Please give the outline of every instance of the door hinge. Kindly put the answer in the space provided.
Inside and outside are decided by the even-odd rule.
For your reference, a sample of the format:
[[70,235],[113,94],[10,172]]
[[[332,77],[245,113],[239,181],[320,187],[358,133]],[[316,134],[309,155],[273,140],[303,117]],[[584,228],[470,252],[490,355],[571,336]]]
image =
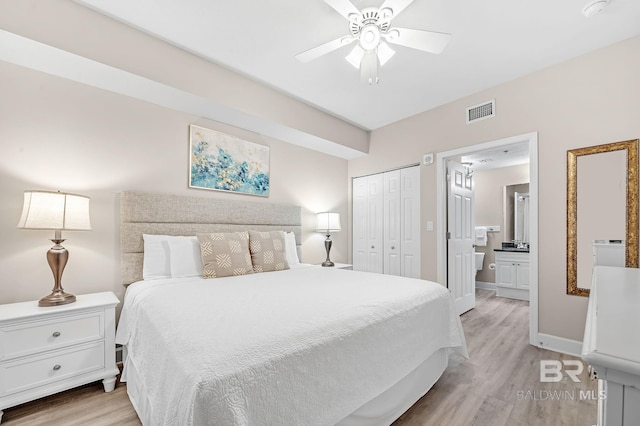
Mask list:
[[446,237],[447,241],[449,239],[451,239],[451,234],[450,232],[446,232]]

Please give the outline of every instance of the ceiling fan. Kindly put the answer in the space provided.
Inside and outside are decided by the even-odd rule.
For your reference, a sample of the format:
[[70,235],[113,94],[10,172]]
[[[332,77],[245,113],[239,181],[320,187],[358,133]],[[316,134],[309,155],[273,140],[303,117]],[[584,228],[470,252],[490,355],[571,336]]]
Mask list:
[[415,0],[385,0],[379,8],[369,7],[359,10],[348,0],[323,0],[349,21],[349,34],[300,53],[295,56],[298,60],[305,63],[357,41],[358,43],[345,58],[354,66],[360,69],[362,79],[370,84],[379,82],[378,73],[378,67],[384,65],[395,53],[388,43],[404,46],[435,54],[441,53],[452,35],[444,33],[395,27],[391,27],[391,21]]

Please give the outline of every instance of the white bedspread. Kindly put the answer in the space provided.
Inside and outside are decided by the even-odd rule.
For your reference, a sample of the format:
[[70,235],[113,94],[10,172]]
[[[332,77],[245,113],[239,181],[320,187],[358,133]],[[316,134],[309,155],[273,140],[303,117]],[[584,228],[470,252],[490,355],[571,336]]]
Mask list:
[[436,283],[384,275],[317,267],[305,267],[284,271],[206,280],[198,278],[144,281],[133,284],[128,288],[118,328],[116,342],[127,345],[128,355],[123,378],[131,362],[143,381],[135,385],[144,391],[151,409],[148,422],[153,425],[333,425],[371,399],[395,384],[439,348],[448,347],[467,357],[466,346],[460,320],[453,310],[453,302],[447,289]]

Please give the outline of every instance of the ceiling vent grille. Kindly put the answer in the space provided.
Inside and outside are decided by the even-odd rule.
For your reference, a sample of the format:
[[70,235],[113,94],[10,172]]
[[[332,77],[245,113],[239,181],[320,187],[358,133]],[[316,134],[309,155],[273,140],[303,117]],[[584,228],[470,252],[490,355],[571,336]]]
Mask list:
[[466,123],[469,124],[481,120],[494,117],[495,115],[495,99],[470,107],[466,109]]

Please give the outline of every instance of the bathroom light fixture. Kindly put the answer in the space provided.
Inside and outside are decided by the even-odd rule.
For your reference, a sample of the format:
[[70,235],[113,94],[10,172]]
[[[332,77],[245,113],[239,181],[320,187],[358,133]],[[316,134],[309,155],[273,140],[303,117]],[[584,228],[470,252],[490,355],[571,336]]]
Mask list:
[[61,236],[61,230],[91,230],[89,210],[89,198],[85,196],[60,192],[40,191],[25,191],[22,214],[17,227],[23,229],[48,230],[55,230],[55,236],[51,241],[55,244],[47,253],[47,260],[54,276],[54,285],[51,294],[40,299],[39,306],[53,306],[62,305],[74,302],[76,299],[74,295],[64,292],[61,283],[61,277],[69,256],[68,251],[60,244],[65,241]]
[[589,18],[603,11],[608,4],[608,0],[597,0],[589,3],[583,8],[582,12],[585,17]]
[[330,251],[332,244],[330,237],[330,234],[334,232],[339,232],[341,229],[339,213],[325,212],[317,214],[317,222],[316,231],[326,233],[325,248],[327,256],[325,261],[322,264],[323,267],[331,267],[335,265],[330,259]]

